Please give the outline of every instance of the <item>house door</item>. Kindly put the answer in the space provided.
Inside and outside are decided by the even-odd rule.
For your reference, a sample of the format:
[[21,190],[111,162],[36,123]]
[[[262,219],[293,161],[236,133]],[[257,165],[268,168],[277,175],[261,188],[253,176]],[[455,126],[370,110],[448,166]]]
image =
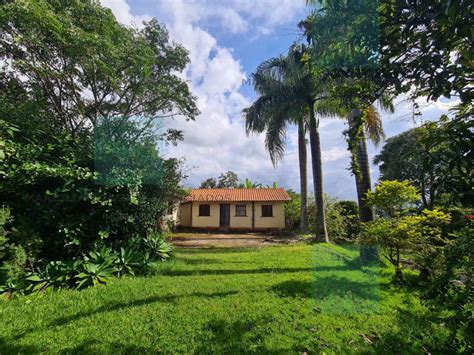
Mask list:
[[230,204],[220,204],[220,227],[229,227],[230,225]]

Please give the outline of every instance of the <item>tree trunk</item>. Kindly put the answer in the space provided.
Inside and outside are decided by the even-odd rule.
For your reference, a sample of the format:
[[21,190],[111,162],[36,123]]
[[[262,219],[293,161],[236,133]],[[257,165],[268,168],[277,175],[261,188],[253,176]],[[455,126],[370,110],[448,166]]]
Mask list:
[[364,135],[360,140],[357,149],[357,161],[360,169],[359,174],[355,174],[357,191],[359,210],[359,217],[361,222],[368,222],[373,220],[374,218],[372,210],[367,204],[366,199],[366,195],[371,189],[371,184],[370,169],[367,146],[366,139]]
[[298,150],[299,158],[300,180],[300,202],[301,206],[300,219],[300,230],[304,232],[307,228],[308,217],[307,204],[307,154],[305,132],[304,123],[302,119],[298,121]]
[[309,129],[311,154],[314,189],[315,197],[316,219],[316,239],[321,242],[329,242],[326,225],[325,216],[323,196],[323,186],[322,163],[320,139],[314,111],[314,104],[312,101],[309,105],[310,116]]
[[[355,154],[359,169],[358,173],[355,173],[355,178],[358,202],[359,210],[359,219],[361,223],[369,222],[374,219],[373,210],[367,205],[366,196],[367,192],[371,191],[371,182],[370,169],[367,146],[365,135],[362,135],[359,140]],[[360,245],[360,259],[362,263],[371,263],[379,260],[378,255],[378,250],[377,246],[369,245]],[[349,124],[352,124],[351,120],[357,115],[361,115],[360,110],[352,110],[349,116]]]

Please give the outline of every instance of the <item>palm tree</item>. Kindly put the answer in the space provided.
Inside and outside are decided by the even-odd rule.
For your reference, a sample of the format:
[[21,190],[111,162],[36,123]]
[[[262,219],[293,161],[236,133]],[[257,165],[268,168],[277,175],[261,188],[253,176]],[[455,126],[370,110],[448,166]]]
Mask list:
[[[306,124],[304,108],[289,97],[282,95],[283,82],[293,73],[287,56],[278,58],[273,58],[261,64],[252,75],[252,81],[255,89],[261,96],[248,108],[244,110],[246,121],[246,126],[247,134],[254,132],[266,132],[265,139],[265,144],[273,164],[275,165],[282,159],[285,146],[285,136],[287,124],[296,124],[298,133],[298,149],[300,180],[300,230],[305,231],[307,228],[308,214],[307,209],[307,162],[306,135]],[[276,73],[278,69],[281,73]]]
[[[324,208],[322,166],[320,139],[318,127],[320,122],[315,115],[338,115],[318,95],[322,92],[316,87],[314,78],[301,60],[305,50],[304,46],[293,45],[287,55],[268,60],[259,65],[256,72],[252,76],[254,87],[261,95],[250,107],[245,110],[247,132],[261,132],[266,131],[265,143],[274,164],[282,158],[284,152],[286,127],[287,123],[294,123],[298,125],[300,172],[300,178],[302,197],[302,219],[304,219],[306,200],[306,156],[305,131],[309,129],[316,211],[316,237],[318,241],[328,242]],[[309,118],[306,123],[305,117]]]
[[[359,218],[361,222],[368,222],[374,219],[372,210],[367,204],[365,199],[366,195],[371,189],[371,183],[370,168],[367,145],[367,138],[377,146],[381,140],[385,138],[385,134],[382,125],[380,114],[374,105],[370,105],[363,114],[360,110],[352,110],[348,116],[349,126],[356,126],[356,119],[362,119],[362,130],[353,138],[356,145],[352,152],[356,156],[353,156],[353,161],[356,161],[358,166],[355,173],[355,177],[358,201],[359,209]],[[384,110],[393,113],[394,107],[391,98],[384,96],[378,102],[380,107]]]

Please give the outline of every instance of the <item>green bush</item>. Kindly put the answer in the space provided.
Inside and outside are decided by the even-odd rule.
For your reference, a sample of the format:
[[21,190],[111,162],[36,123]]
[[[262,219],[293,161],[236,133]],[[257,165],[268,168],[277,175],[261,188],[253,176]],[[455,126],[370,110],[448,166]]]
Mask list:
[[[183,177],[179,159],[162,159],[159,144],[173,144],[182,139],[182,132],[171,129],[159,133],[162,118],[178,115],[191,120],[199,113],[193,96],[179,74],[184,70],[189,60],[186,49],[169,38],[166,28],[155,20],[148,21],[141,29],[129,28],[118,23],[110,11],[95,1],[57,1],[39,0],[2,3],[0,41],[0,62],[9,61],[0,71],[0,202],[10,208],[13,220],[8,223],[7,234],[0,232],[0,267],[13,285],[27,276],[41,285],[55,269],[50,265],[48,270],[42,270],[50,262],[81,260],[92,250],[98,252],[98,245],[113,249],[118,255],[133,237],[145,238],[148,230],[157,228],[157,223],[170,205],[174,205],[182,196],[180,184]],[[119,267],[121,273],[128,273],[129,256],[126,250]]]
[[445,310],[443,320],[451,331],[452,343],[463,353],[473,353],[474,349],[474,343],[472,335],[474,331],[474,224],[472,219],[467,226],[455,232],[452,236],[454,240],[444,248],[443,255],[443,261],[434,279],[430,284],[427,294],[433,301],[438,309]]
[[[340,201],[336,198],[325,195],[324,200],[326,220],[326,225],[329,237],[333,241],[337,243],[349,243],[354,242],[358,235],[360,228],[358,213],[358,207],[356,203],[352,201]],[[316,226],[314,197],[310,196],[308,205],[309,223],[310,230],[315,230]]]
[[12,273],[4,285],[0,287],[0,293],[18,293],[22,294],[39,293],[62,288],[73,288],[82,289],[88,287],[106,284],[110,278],[115,276],[119,277],[127,275],[146,274],[149,270],[152,263],[165,260],[172,255],[172,247],[167,243],[162,235],[156,232],[151,232],[147,238],[132,238],[128,245],[115,249],[103,245],[77,258],[66,261],[51,261],[28,272],[22,267],[18,269],[22,272],[16,274]]

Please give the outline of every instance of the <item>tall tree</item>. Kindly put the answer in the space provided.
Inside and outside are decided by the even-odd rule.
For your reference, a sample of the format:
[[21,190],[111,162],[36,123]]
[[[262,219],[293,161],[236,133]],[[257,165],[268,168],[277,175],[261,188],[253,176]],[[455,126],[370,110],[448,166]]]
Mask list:
[[[266,146],[274,162],[282,158],[284,150],[286,126],[288,122],[298,123],[299,145],[303,146],[303,127],[301,117],[308,115],[306,126],[309,131],[315,196],[316,214],[316,238],[320,241],[328,241],[324,209],[323,190],[322,163],[319,130],[319,116],[335,115],[340,113],[322,99],[323,95],[322,86],[316,86],[315,81],[304,62],[305,46],[299,46],[293,45],[286,57],[273,58],[262,63],[253,75],[255,89],[262,95],[250,107],[245,110],[247,128],[248,132],[254,131],[261,132],[266,131]],[[305,170],[304,149],[300,153],[300,171]],[[306,180],[303,172],[302,184]]]
[[235,172],[231,171],[226,171],[228,172],[223,173],[218,177],[217,184],[216,188],[235,188],[239,187],[239,180],[238,176]]
[[252,75],[254,88],[261,95],[253,105],[244,110],[246,121],[247,133],[254,132],[266,132],[265,143],[273,164],[276,165],[282,158],[284,153],[286,128],[289,123],[297,125],[298,141],[298,150],[300,181],[300,230],[305,231],[308,225],[307,190],[307,158],[306,135],[307,128],[306,107],[300,103],[296,104],[293,100],[280,94],[280,87],[290,80],[290,76],[296,74],[289,57],[280,57],[271,59],[261,64]]
[[27,0],[2,3],[0,14],[0,61],[9,64],[3,67],[5,74],[21,80],[24,89],[40,91],[54,117],[63,128],[76,135],[83,131],[89,132],[103,121],[120,117],[125,121],[140,117],[145,131],[156,119],[180,115],[192,120],[199,112],[195,103],[195,97],[190,93],[187,83],[177,74],[183,71],[189,60],[187,50],[182,46],[169,40],[167,30],[154,19],[144,24],[142,29],[130,29],[118,23],[109,9],[101,7],[97,1],[89,0],[78,2],[61,2],[50,0]]
[[451,120],[443,116],[439,122],[429,122],[388,139],[380,152],[374,159],[374,163],[379,165],[382,180],[407,180],[419,190],[424,208],[431,209],[440,201],[440,197],[447,202],[461,203],[465,205],[472,205],[472,189],[474,178],[472,165],[474,153],[472,147],[472,135],[473,123],[460,120]]
[[202,181],[200,185],[200,188],[216,188],[217,184],[217,182],[216,178],[210,177],[212,178],[208,178]]
[[[362,120],[362,127],[356,133],[348,134],[349,148],[352,154],[352,168],[355,177],[358,201],[359,209],[360,222],[367,222],[373,220],[373,214],[371,209],[366,202],[366,195],[371,189],[370,165],[367,146],[367,138],[377,146],[385,136],[380,115],[374,105],[370,105],[364,112],[357,110],[352,110],[348,116],[349,130],[358,128],[357,120]],[[385,97],[379,101],[380,107],[393,113],[394,109],[391,99]],[[356,139],[352,139],[355,135]]]

